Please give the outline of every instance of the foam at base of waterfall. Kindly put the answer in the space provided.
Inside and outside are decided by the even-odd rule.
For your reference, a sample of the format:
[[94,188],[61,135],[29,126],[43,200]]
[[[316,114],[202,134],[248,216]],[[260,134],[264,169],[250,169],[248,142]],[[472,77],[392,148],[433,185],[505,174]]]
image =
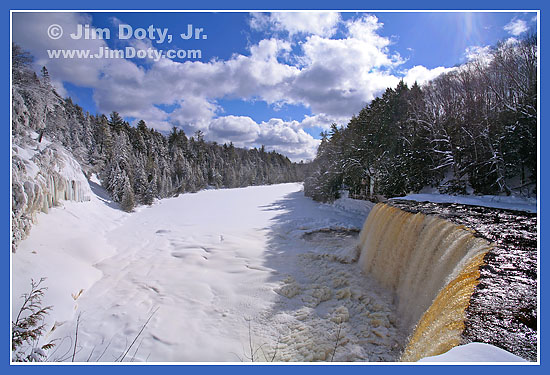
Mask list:
[[[274,360],[284,362],[334,361],[339,362],[362,361],[397,361],[404,338],[395,323],[396,319],[390,300],[373,286],[365,282],[365,278],[358,272],[355,264],[351,264],[314,252],[298,255],[294,262],[302,272],[299,279],[289,276],[283,279],[283,285],[274,290],[283,298],[277,302],[280,306],[273,315],[258,317],[257,322],[252,328],[257,341],[263,341],[265,353],[276,353]],[[262,336],[257,327],[275,327],[277,332],[281,333],[274,343],[272,334]]]

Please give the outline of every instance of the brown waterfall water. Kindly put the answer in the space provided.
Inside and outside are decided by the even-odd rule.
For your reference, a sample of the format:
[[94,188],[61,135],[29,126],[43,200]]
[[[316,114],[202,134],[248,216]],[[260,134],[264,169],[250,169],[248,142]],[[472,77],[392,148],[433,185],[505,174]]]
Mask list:
[[379,285],[393,294],[401,328],[406,332],[410,332],[409,339],[401,358],[402,361],[415,361],[426,356],[441,354],[460,343],[470,297],[474,291],[479,275],[479,268],[483,263],[484,256],[491,249],[492,244],[486,240],[475,235],[473,231],[465,227],[437,217],[420,213],[411,213],[386,204],[377,204],[370,213],[361,232],[359,265],[364,272],[374,278]]

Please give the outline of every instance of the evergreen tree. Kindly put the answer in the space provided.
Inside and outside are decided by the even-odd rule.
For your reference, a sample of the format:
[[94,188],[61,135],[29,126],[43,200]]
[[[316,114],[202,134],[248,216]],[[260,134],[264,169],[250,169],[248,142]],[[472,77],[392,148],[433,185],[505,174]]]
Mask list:
[[48,71],[46,67],[44,65],[41,69],[42,81],[44,86],[46,87],[50,87],[51,85],[50,76]]
[[132,211],[135,205],[135,199],[133,190],[128,180],[128,182],[124,188],[121,200],[121,207],[124,211],[128,212]]
[[502,43],[494,48],[489,59],[471,61],[437,78],[422,87],[416,84],[409,88],[402,80],[395,89],[389,88],[352,118],[345,128],[331,127],[330,133],[324,133],[316,157],[308,171],[304,186],[305,193],[315,199],[324,201],[338,198],[338,189],[345,188],[354,195],[365,198],[378,194],[396,196],[418,191],[427,186],[434,186],[444,193],[465,193],[469,188],[479,194],[509,194],[516,192],[529,195],[535,193],[536,181],[536,37],[528,36],[523,41]]

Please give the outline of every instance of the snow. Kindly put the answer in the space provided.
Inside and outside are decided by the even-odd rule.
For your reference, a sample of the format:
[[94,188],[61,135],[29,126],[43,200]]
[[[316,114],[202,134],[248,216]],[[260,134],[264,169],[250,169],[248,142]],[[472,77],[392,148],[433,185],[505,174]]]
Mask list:
[[[295,183],[234,189],[208,190],[157,201],[151,206],[140,206],[131,214],[122,212],[91,176],[92,198],[86,202],[63,202],[63,206],[38,215],[37,224],[12,256],[12,313],[16,314],[21,303],[20,295],[28,291],[31,279],[47,278],[44,304],[54,306],[45,322],[48,332],[45,342],[56,339],[56,348],[47,352],[49,361],[70,360],[78,320],[78,340],[77,361],[115,362],[128,350],[125,361],[148,362],[229,362],[254,361],[397,361],[406,337],[397,327],[391,298],[360,272],[356,260],[358,256],[356,236],[372,206],[370,202],[358,202],[345,197],[332,204],[319,204],[303,196],[302,185]],[[137,338],[136,343],[128,352],[129,344]]]
[[[45,283],[48,287],[43,303],[55,307],[49,317],[61,322],[74,318],[74,311],[78,308],[77,301],[71,295],[78,295],[80,290],[87,291],[103,274],[93,265],[101,260],[115,254],[115,248],[106,241],[105,234],[125,219],[129,215],[106,205],[97,195],[92,195],[91,200],[86,202],[63,201],[62,206],[53,208],[48,214],[42,212],[37,214],[37,223],[33,228],[29,237],[21,242],[16,253],[12,255],[12,282],[13,310],[17,312],[22,301],[19,296],[28,292],[31,278],[37,281],[42,277],[47,277]],[[55,322],[51,321],[49,325],[53,326]]]
[[27,236],[39,212],[47,212],[50,208],[60,204],[61,199],[81,202],[90,200],[91,190],[79,164],[66,149],[43,138],[41,144],[35,141],[36,133],[31,132],[29,139],[18,139],[25,147],[14,144],[12,150],[12,217],[13,243],[15,249],[19,241]]
[[425,201],[437,203],[455,203],[467,205],[472,205],[522,211],[533,212],[537,212],[537,202],[536,198],[530,198],[515,196],[505,196],[485,195],[481,196],[471,195],[452,195],[432,193],[423,193],[419,194],[412,194],[402,197],[397,197],[392,199],[400,199],[417,201],[421,202]]
[[348,197],[349,191],[340,191],[341,198],[338,199],[332,203],[332,207],[333,206],[343,211],[351,213],[355,215],[360,218],[366,218],[371,210],[376,204],[370,201],[362,200],[352,199]]
[[[159,201],[149,207],[138,207],[133,214],[125,214],[109,201],[99,186],[91,181],[94,194],[90,202],[68,202],[39,217],[38,223],[13,256],[13,313],[21,303],[18,296],[27,291],[31,278],[47,277],[45,303],[54,307],[47,319],[48,339],[59,339],[59,349],[49,360],[59,359],[71,344],[77,317],[80,313],[78,360],[114,361],[138,333],[147,319],[152,317],[143,333],[137,355],[132,349],[132,361],[249,361],[249,338],[262,360],[290,361],[327,360],[332,354],[339,324],[342,337],[334,360],[393,360],[388,354],[399,336],[392,324],[390,302],[370,291],[352,261],[357,255],[355,238],[347,236],[345,230],[359,230],[369,212],[364,208],[353,211],[351,201],[344,199],[332,205],[318,204],[304,197],[301,184],[286,184],[236,189],[208,190]],[[331,239],[340,245],[336,253],[328,245],[332,229],[343,232],[342,238]],[[361,347],[359,342],[371,340]]]
[[455,347],[445,353],[440,355],[421,359],[419,362],[499,362],[527,362],[526,360],[507,351],[489,344],[483,343],[471,343],[464,345]]

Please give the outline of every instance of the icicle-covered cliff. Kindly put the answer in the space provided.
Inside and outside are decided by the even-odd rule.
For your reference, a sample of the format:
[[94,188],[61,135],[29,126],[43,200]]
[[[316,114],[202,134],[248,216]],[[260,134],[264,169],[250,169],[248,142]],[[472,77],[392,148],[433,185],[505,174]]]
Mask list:
[[90,200],[91,192],[88,182],[79,164],[62,146],[54,144],[43,145],[35,142],[37,148],[32,148],[32,143],[26,144],[24,148],[14,144],[12,148],[12,245],[14,250],[21,239],[25,238],[29,232],[38,212],[46,212],[52,207],[59,205],[61,200],[84,201]]
[[27,236],[38,212],[46,212],[52,207],[59,205],[61,200],[86,201],[90,199],[91,193],[90,187],[80,165],[68,150],[59,144],[51,141],[43,133],[47,112],[62,112],[61,99],[51,88],[41,87],[38,83],[24,88],[15,85],[13,90],[12,127],[12,252],[16,249],[18,243]]

